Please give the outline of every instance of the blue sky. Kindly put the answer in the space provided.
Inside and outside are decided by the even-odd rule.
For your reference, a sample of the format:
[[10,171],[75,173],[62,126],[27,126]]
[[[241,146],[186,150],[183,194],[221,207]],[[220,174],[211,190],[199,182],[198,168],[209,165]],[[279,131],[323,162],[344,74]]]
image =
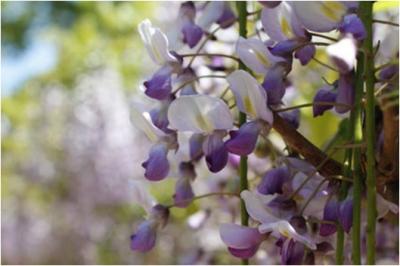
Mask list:
[[3,53],[1,60],[1,93],[2,97],[10,95],[16,90],[27,80],[35,76],[46,72],[53,68],[57,61],[57,50],[55,45],[47,41],[38,41],[34,40],[23,53],[17,56],[8,56]]

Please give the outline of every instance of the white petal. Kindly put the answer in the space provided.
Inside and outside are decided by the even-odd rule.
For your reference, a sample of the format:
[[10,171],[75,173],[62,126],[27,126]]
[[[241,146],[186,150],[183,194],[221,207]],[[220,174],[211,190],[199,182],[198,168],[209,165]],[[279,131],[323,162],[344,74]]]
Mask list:
[[201,16],[200,17],[197,22],[197,25],[201,27],[202,29],[206,30],[216,21],[220,18],[224,10],[224,1],[210,1],[206,6],[203,11]]
[[130,180],[129,184],[131,189],[131,192],[133,196],[133,202],[140,205],[142,207],[143,207],[147,214],[149,214],[151,210],[151,208],[155,205],[156,201],[152,195],[150,194],[148,184],[144,182],[141,180]]
[[131,110],[131,116],[134,123],[137,128],[144,132],[149,139],[150,141],[154,142],[158,141],[159,137],[163,134],[149,122],[141,112],[134,107]]
[[241,70],[236,70],[227,77],[227,80],[235,96],[237,105],[239,110],[247,114],[253,119],[257,119],[259,118],[272,124],[273,120],[273,114],[269,109],[266,104],[267,98],[265,91],[251,75],[245,71]]
[[353,69],[354,67],[357,52],[356,41],[349,35],[342,39],[338,42],[327,47],[326,51],[341,73],[347,73]]
[[347,9],[345,5],[337,1],[315,1],[311,2],[307,1],[294,1],[290,2],[297,17],[304,26],[308,29],[313,31],[322,32],[327,32],[332,30],[336,28],[342,17],[346,13]]
[[278,221],[278,218],[274,217],[270,212],[267,207],[267,205],[274,197],[274,195],[263,195],[256,192],[251,192],[247,190],[245,190],[241,192],[241,197],[244,201],[245,203],[246,209],[249,214],[253,219],[263,223],[270,223]]
[[291,238],[306,245],[307,246],[311,249],[314,250],[316,249],[316,244],[310,239],[302,235],[298,234],[290,223],[284,220],[280,220],[280,221],[273,223],[264,223],[259,226],[259,232],[261,233],[274,232],[278,232],[282,235],[288,238]]
[[178,60],[169,52],[168,40],[165,34],[158,28],[153,27],[149,19],[145,19],[147,20],[142,21],[138,26],[139,33],[151,58],[156,64],[161,65],[165,64],[167,62],[173,62]]
[[274,8],[263,8],[261,15],[261,20],[265,31],[269,37],[273,40],[278,42],[292,38],[296,36],[304,37],[304,30],[296,15],[293,11],[291,6],[284,2],[278,6]]
[[216,129],[227,130],[232,128],[233,124],[233,120],[229,108],[221,99],[205,95],[191,95],[187,96],[181,96],[172,102],[168,110],[168,117],[171,128],[181,131],[188,131],[196,133],[210,133]]
[[283,61],[283,59],[272,55],[267,48],[267,46],[260,40],[256,38],[245,39],[240,36],[236,48],[236,53],[243,63],[248,67],[257,73],[262,74],[266,74],[273,63]]

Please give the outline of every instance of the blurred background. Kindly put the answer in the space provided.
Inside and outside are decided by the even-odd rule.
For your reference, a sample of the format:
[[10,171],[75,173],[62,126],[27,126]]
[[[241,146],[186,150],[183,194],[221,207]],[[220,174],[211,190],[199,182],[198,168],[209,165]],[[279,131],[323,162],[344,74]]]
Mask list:
[[[170,203],[175,181],[171,177],[154,185],[144,181],[142,163],[146,159],[151,143],[137,126],[132,116],[133,108],[143,111],[154,103],[144,95],[141,84],[156,68],[149,58],[137,32],[138,23],[148,17],[154,24],[168,32],[177,16],[179,3],[173,2],[1,2],[1,92],[2,176],[1,187],[2,215],[1,220],[2,264],[188,264],[195,263],[236,264],[241,261],[229,256],[219,237],[218,222],[227,221],[236,213],[238,204],[237,200],[196,202],[186,209],[172,209],[171,221],[159,236],[157,247],[148,254],[133,253],[129,247],[129,238],[146,212],[135,202],[147,196],[147,190],[157,202]],[[323,85],[321,75],[330,81],[337,79],[336,73],[323,69],[318,64],[311,64],[309,69],[294,67],[295,87],[289,94],[291,104],[297,104],[311,101],[317,89]],[[311,109],[302,109],[300,132],[310,137],[317,146],[326,145],[334,135],[342,118],[332,112],[313,120]],[[232,167],[215,176],[205,172],[197,178],[194,189],[197,195],[222,185],[236,185],[236,169]],[[254,156],[249,160],[263,171],[270,166]],[[265,263],[274,262],[263,250],[256,258]],[[318,50],[318,57],[326,61],[325,53]]]

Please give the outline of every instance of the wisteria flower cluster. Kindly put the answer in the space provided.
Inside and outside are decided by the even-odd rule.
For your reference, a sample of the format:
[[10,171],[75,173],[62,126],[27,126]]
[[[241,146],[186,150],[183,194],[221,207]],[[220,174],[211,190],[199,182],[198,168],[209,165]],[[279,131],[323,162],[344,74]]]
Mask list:
[[[274,243],[283,264],[314,264],[319,257],[337,252],[338,264],[343,256],[342,236],[353,239],[352,260],[357,263],[357,239],[364,241],[357,233],[365,227],[372,231],[377,219],[385,219],[388,212],[398,213],[398,207],[388,199],[380,188],[373,197],[369,189],[371,185],[370,166],[380,165],[382,151],[373,150],[373,164],[364,169],[360,165],[369,136],[357,139],[356,121],[364,116],[363,104],[371,98],[364,98],[364,83],[368,95],[368,66],[373,59],[372,51],[371,23],[365,3],[328,1],[324,2],[272,1],[253,3],[254,11],[249,12],[250,4],[237,3],[237,11],[230,2],[182,2],[175,24],[180,50],[171,51],[171,42],[162,31],[148,20],[143,21],[138,28],[149,56],[159,67],[149,79],[143,83],[146,95],[159,102],[158,107],[148,112],[151,125],[145,125],[154,142],[147,159],[142,165],[145,170],[144,178],[155,183],[168,177],[173,163],[168,160],[168,154],[180,150],[182,145],[178,140],[181,134],[188,134],[189,160],[178,162],[179,176],[176,182],[172,205],[155,204],[148,214],[148,218],[138,226],[131,238],[132,251],[147,252],[155,246],[157,233],[168,223],[169,209],[173,207],[184,208],[203,195],[195,195],[192,185],[197,177],[196,169],[203,159],[209,171],[215,174],[230,166],[230,161],[240,157],[240,161],[236,166],[239,171],[241,185],[237,190],[221,191],[220,196],[235,196],[241,199],[242,205],[241,223],[220,223],[220,236],[231,255],[246,260],[255,255],[264,242]],[[336,161],[326,152],[315,146],[297,131],[301,122],[299,108],[291,108],[285,98],[289,91],[296,90],[290,75],[294,67],[305,68],[314,60],[337,73],[337,80],[324,86],[317,91],[311,104],[314,117],[322,116],[332,108],[337,114],[350,119],[347,142],[343,144],[346,154],[343,162]],[[253,170],[247,163],[247,157],[256,151],[262,139],[268,139],[272,128],[281,135],[288,148],[277,157],[265,158],[272,166],[266,173],[259,173],[261,178],[254,184],[247,183],[247,172]],[[374,84],[387,84],[379,92],[396,90],[394,83],[398,78],[398,60],[389,57],[381,66]],[[204,45],[219,41],[216,33],[220,30],[236,32],[232,54],[204,53]],[[385,124],[380,131],[380,137],[372,140],[377,148],[388,142],[382,135],[387,135]],[[378,211],[372,221],[369,214],[361,213],[361,204],[367,200],[368,208]],[[223,79],[209,88],[199,86],[199,79]],[[318,50],[326,52],[330,63],[322,63],[315,57]],[[208,68],[210,75],[200,75],[200,68]],[[254,26],[255,33],[246,34],[250,24]],[[372,238],[367,234],[367,253],[370,257],[369,242]],[[196,64],[195,59],[203,57],[205,64]],[[366,107],[367,128],[369,124],[368,106]],[[387,170],[393,175],[394,163]],[[374,176],[383,172],[376,169]]]

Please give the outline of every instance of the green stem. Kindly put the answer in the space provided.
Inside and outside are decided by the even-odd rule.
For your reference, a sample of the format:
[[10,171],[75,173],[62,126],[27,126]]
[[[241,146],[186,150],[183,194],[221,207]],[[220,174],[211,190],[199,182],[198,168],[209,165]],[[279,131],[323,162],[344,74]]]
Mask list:
[[[357,265],[361,264],[361,195],[361,172],[360,165],[361,161],[360,156],[360,149],[354,149],[353,156],[353,164],[352,166],[354,171],[353,180],[353,211],[352,234],[352,260],[353,264]],[[361,103],[363,91],[364,61],[364,55],[360,51],[357,57],[357,62],[355,92],[355,101],[354,108],[352,111],[353,115],[352,117],[353,142],[362,142],[361,136],[357,133],[361,131]]]
[[375,139],[374,135],[375,131],[375,119],[374,88],[374,63],[373,52],[372,25],[373,19],[372,12],[373,2],[366,1],[360,3],[360,17],[364,24],[367,34],[363,44],[363,48],[365,52],[365,60],[364,73],[366,88],[366,128],[365,137],[367,144],[367,177],[366,181],[367,189],[367,226],[366,230],[367,238],[367,264],[371,265],[375,264],[375,237],[376,215],[376,187],[375,164],[374,151],[375,143]]
[[[239,35],[245,39],[247,35],[247,1],[237,1],[236,6],[238,13],[239,31]],[[246,190],[248,188],[247,171],[247,156],[240,156],[240,165],[239,169],[240,179],[240,191]],[[242,198],[241,203],[241,224],[247,227],[248,223],[249,217],[245,207],[245,204]],[[246,122],[246,114],[239,112],[239,126]],[[243,62],[239,61],[239,69],[247,69],[243,63]],[[245,265],[249,264],[248,259],[243,259],[241,264]]]

